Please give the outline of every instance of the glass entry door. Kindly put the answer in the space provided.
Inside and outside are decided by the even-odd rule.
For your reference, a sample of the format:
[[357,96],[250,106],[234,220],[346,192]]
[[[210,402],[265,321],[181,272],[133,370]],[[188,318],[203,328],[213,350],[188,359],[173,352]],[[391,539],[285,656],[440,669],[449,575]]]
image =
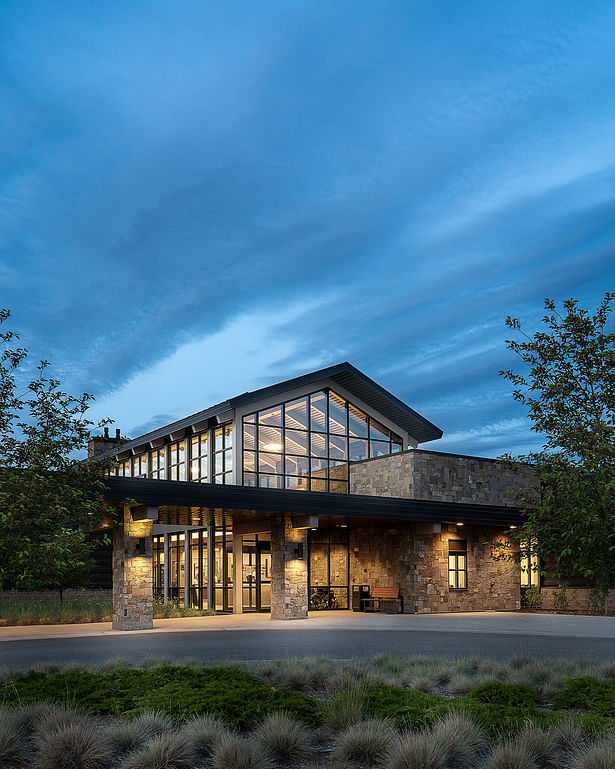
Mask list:
[[270,536],[266,534],[250,535],[243,537],[242,572],[243,606],[243,612],[269,612],[271,607],[271,547]]
[[332,528],[312,530],[309,533],[309,610],[319,610],[349,609],[349,545],[348,526],[340,525]]

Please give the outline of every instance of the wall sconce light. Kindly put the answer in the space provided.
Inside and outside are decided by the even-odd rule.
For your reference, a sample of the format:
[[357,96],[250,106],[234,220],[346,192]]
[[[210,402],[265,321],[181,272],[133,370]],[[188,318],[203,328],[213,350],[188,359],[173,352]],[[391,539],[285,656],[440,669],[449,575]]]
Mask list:
[[296,543],[294,546],[293,550],[293,554],[295,559],[303,559],[304,555],[304,547],[303,543]]

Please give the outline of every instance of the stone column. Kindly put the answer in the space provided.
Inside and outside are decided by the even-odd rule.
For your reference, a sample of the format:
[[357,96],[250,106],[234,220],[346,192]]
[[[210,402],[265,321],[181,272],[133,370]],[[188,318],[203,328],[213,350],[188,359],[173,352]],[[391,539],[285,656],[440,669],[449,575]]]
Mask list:
[[129,505],[124,505],[124,526],[116,525],[113,532],[113,604],[112,627],[118,630],[134,630],[151,629],[153,624],[153,522],[149,519],[134,521]]
[[307,554],[307,529],[293,529],[290,514],[281,514],[273,517],[271,521],[271,552],[272,556],[271,575],[271,619],[299,619],[308,617],[308,577]]

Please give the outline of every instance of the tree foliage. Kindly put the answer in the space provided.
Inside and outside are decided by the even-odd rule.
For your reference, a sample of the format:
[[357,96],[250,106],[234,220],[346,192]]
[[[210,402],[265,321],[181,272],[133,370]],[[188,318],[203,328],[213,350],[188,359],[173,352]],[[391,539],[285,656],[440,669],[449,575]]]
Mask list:
[[528,336],[517,318],[507,317],[506,325],[520,334],[521,339],[507,340],[507,347],[519,356],[523,365],[521,374],[510,370],[499,372],[514,386],[513,397],[527,408],[532,427],[543,439],[543,449],[515,459],[533,464],[540,482],[540,498],[536,506],[528,511],[526,531],[533,548],[540,557],[553,563],[556,576],[576,575],[595,580],[604,587],[615,584],[615,335],[610,327],[612,306],[615,294],[608,292],[594,313],[584,309],[573,299],[565,301],[561,312],[553,300],[545,299],[544,329]]
[[[103,505],[105,461],[81,461],[78,456],[86,447],[94,423],[85,417],[94,397],[86,392],[77,398],[63,391],[58,380],[47,376],[49,362],[41,361],[31,382],[25,372],[29,365],[27,349],[17,345],[19,338],[13,331],[1,330],[0,335],[0,586],[13,586],[26,589],[49,588],[58,589],[83,583],[89,571],[91,547],[85,534],[98,524],[106,512]],[[0,324],[4,324],[11,314],[8,310],[0,310]]]

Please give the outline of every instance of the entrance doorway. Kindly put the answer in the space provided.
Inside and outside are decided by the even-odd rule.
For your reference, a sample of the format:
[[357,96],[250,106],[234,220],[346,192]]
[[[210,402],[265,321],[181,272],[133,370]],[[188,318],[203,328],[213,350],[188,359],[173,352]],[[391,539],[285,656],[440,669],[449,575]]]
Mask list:
[[269,533],[243,536],[242,566],[243,612],[269,612],[271,608],[271,542]]
[[349,560],[349,541],[348,526],[340,525],[332,528],[311,530],[309,534],[309,610],[349,609],[349,585],[350,581]]

